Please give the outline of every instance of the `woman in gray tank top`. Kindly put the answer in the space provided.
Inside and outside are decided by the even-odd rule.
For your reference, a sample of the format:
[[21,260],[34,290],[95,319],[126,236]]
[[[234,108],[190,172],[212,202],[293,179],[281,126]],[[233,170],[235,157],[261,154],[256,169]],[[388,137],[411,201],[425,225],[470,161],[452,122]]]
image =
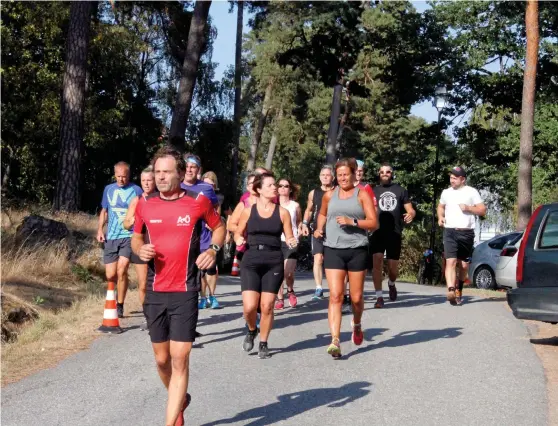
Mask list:
[[341,353],[339,336],[341,327],[342,306],[346,276],[348,276],[353,315],[351,323],[352,331],[352,340],[355,345],[360,345],[363,340],[362,328],[360,323],[364,306],[363,296],[364,282],[369,260],[367,231],[375,231],[378,227],[377,216],[372,197],[366,192],[354,186],[357,164],[354,158],[338,160],[335,169],[338,186],[334,191],[329,192],[324,195],[321,208],[317,222],[317,228],[314,234],[314,238],[323,238],[325,230],[324,251],[324,266],[330,291],[328,315],[332,340],[326,351],[335,358],[341,357]]

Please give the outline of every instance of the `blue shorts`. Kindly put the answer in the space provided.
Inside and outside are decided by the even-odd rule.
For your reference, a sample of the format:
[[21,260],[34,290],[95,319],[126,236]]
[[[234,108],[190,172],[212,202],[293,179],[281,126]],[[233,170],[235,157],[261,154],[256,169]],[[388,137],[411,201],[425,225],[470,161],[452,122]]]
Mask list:
[[120,238],[122,239],[109,240],[105,241],[104,246],[103,260],[105,265],[108,264],[113,263],[118,261],[119,257],[124,257],[130,259],[131,263],[138,264],[144,264],[148,263],[141,260],[137,255],[132,252],[131,245],[131,238]]

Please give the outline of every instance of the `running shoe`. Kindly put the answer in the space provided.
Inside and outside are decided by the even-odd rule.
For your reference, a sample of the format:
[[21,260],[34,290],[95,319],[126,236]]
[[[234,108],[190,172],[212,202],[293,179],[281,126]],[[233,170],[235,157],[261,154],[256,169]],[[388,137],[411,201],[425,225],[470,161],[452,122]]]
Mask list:
[[260,342],[259,347],[258,357],[261,359],[266,359],[271,357],[267,344],[267,342]]
[[312,300],[320,300],[323,296],[323,289],[321,288],[316,288],[315,292],[312,298]]
[[394,282],[392,283],[388,282],[389,294],[390,301],[396,301],[397,299],[397,290]]
[[219,309],[220,307],[219,303],[216,297],[214,296],[210,296],[209,299],[209,304],[211,309]]
[[207,299],[205,297],[201,297],[199,302],[198,307],[200,309],[205,309],[207,306]]
[[337,358],[341,357],[341,352],[339,339],[337,338],[333,338],[331,343],[328,347],[327,349],[327,353],[331,355],[333,358]]
[[184,421],[184,412],[188,407],[191,401],[191,395],[187,393],[186,396],[185,401],[177,419],[175,422],[175,426],[184,426],[185,422]]
[[344,295],[344,297],[342,305],[342,311],[343,313],[347,313],[351,312],[352,308],[352,306],[350,298],[348,295]]
[[352,321],[351,319],[351,326],[353,330],[351,339],[354,344],[358,346],[362,344],[363,340],[363,334],[361,326],[361,324],[355,324],[353,319]]
[[450,304],[454,306],[457,305],[456,296],[456,292],[454,287],[449,287],[447,293],[447,299]]
[[458,289],[456,289],[455,292],[456,298],[455,300],[457,305],[461,305],[463,304],[462,291]]
[[378,309],[379,308],[383,308],[385,304],[384,299],[383,297],[378,297],[375,303],[374,308]]
[[254,340],[258,332],[257,328],[256,330],[251,331],[249,330],[246,335],[243,344],[243,350],[247,352],[250,352],[253,348],[254,344]]
[[117,314],[118,318],[124,318],[124,304],[117,303]]
[[276,310],[280,310],[284,308],[284,300],[282,299],[277,299],[275,304],[275,308]]
[[288,292],[288,296],[289,302],[290,307],[293,308],[297,306],[298,301],[296,296],[293,289],[293,291]]

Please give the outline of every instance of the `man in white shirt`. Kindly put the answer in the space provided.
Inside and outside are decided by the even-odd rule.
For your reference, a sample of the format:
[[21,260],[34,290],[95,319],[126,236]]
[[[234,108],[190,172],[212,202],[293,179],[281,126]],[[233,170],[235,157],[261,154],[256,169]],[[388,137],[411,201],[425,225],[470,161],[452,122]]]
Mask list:
[[[438,224],[444,228],[443,242],[446,261],[445,276],[448,289],[447,298],[451,305],[457,305],[462,303],[462,294],[463,284],[467,277],[468,268],[471,258],[474,242],[475,216],[484,216],[486,212],[486,207],[476,189],[466,185],[466,171],[461,167],[456,166],[450,172],[450,187],[443,191],[437,208]],[[458,259],[461,263],[460,274],[457,290],[454,286],[456,278],[456,267]]]

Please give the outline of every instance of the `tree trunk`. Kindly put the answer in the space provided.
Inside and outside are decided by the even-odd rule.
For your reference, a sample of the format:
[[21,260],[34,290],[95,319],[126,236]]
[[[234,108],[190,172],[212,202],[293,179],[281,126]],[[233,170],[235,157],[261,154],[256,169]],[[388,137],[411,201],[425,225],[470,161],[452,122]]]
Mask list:
[[247,164],[247,170],[250,171],[254,170],[256,161],[258,147],[261,141],[261,139],[265,125],[266,120],[270,110],[270,103],[272,91],[273,82],[271,80],[267,86],[265,91],[264,98],[262,104],[262,109],[260,113],[256,127],[252,134],[250,150],[250,153]]
[[336,138],[336,152],[342,155],[341,148],[341,143],[344,131],[345,126],[349,119],[351,111],[352,106],[349,92],[347,91],[345,111],[340,121],[339,127]]
[[232,152],[232,156],[231,181],[232,181],[231,192],[232,199],[235,199],[238,181],[238,161],[240,138],[240,133],[242,110],[241,110],[242,72],[242,46],[243,24],[243,17],[244,1],[237,1],[237,17],[236,40],[235,63],[235,88],[234,111],[234,136]]
[[87,65],[87,58],[89,43],[91,14],[93,3],[89,2],[72,2],[70,8],[70,22],[66,48],[65,69],[62,88],[61,105],[60,138],[60,146],[58,166],[58,177],[53,208],[57,210],[74,211],[78,210],[80,203],[81,161],[83,149],[85,100]]
[[517,228],[520,232],[525,229],[532,213],[532,155],[535,99],[537,60],[538,61],[539,36],[538,13],[538,0],[527,1],[526,14],[526,30],[527,44],[522,103],[520,142],[519,168],[518,183],[518,221]]
[[198,0],[195,5],[188,36],[188,41],[179,84],[170,130],[170,143],[178,149],[182,151],[185,147],[185,136],[197,75],[200,58],[206,43],[205,36],[205,28],[211,4],[211,1],[206,1]]
[[278,128],[282,119],[283,115],[282,106],[278,111],[277,115],[273,133],[270,142],[266,159],[265,168],[268,170],[272,170],[272,166],[273,160],[274,155],[277,144],[278,136]]
[[337,139],[339,124],[340,106],[342,90],[342,86],[338,81],[334,87],[333,92],[333,96],[331,113],[330,120],[330,125],[328,133],[328,138],[326,150],[326,163],[332,165],[336,162],[337,156],[337,152],[336,148],[337,144]]

